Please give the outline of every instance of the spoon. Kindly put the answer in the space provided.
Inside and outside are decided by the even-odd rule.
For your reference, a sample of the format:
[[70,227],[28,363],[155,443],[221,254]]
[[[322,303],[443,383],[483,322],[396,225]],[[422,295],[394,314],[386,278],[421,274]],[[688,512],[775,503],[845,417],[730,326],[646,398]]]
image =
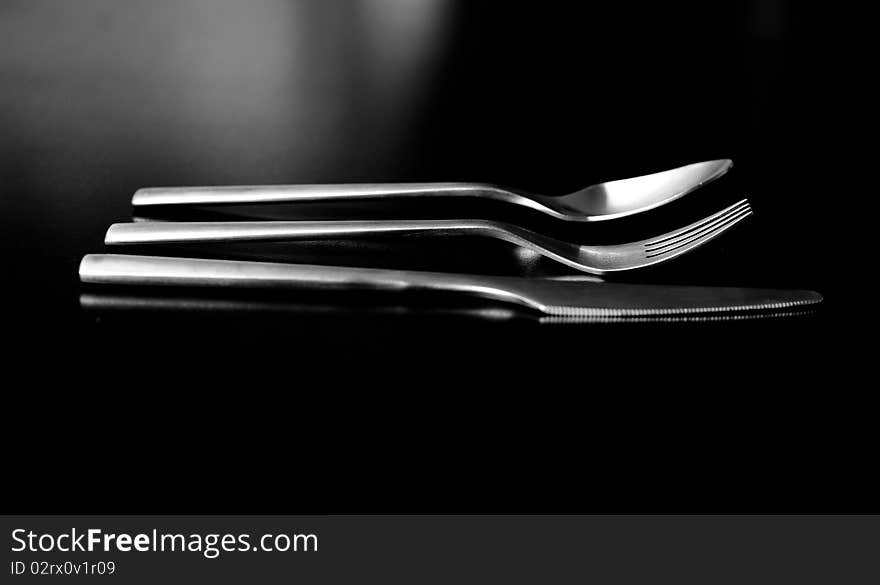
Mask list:
[[493,200],[534,210],[564,221],[579,222],[603,221],[637,214],[676,200],[724,174],[732,167],[732,161],[728,159],[701,162],[642,176],[596,184],[567,195],[555,196],[531,194],[482,183],[408,183],[251,186],[165,187],[141,188],[133,195],[132,204],[137,207],[189,205],[193,206],[267,204],[310,202],[388,201],[419,198],[477,198]]

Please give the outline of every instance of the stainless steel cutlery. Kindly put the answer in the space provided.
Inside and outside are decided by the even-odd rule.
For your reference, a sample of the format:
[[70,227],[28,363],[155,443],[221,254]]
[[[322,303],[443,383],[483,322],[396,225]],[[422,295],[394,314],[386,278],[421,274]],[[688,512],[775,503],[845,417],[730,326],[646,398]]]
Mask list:
[[[257,289],[388,291],[428,291],[480,297],[537,312],[550,321],[584,321],[653,318],[683,318],[788,311],[819,303],[822,296],[812,291],[643,285],[604,282],[594,277],[536,278],[233,260],[91,253],[82,259],[79,275],[83,283]],[[752,214],[748,201],[743,199],[725,209],[680,228],[658,236],[622,244],[581,245],[506,222],[483,219],[440,220],[312,221],[173,221],[120,223],[110,226],[104,239],[107,246],[285,241],[362,238],[370,236],[439,235],[472,235],[504,240],[578,270],[597,275],[632,270],[671,260],[712,240]],[[567,222],[597,222],[638,214],[671,202],[726,173],[733,163],[725,159],[693,164],[644,176],[602,183],[559,197],[530,194],[486,184],[463,183],[366,184],[149,188],[136,191],[132,201],[134,207],[290,204],[305,202],[342,202],[423,200],[448,197],[463,202],[480,198],[528,208]]]
[[670,260],[698,247],[728,230],[751,214],[751,209],[747,200],[743,199],[730,207],[682,228],[647,239],[618,245],[580,245],[563,241],[516,226],[487,220],[333,221],[183,222],[147,222],[114,224],[106,231],[105,244],[112,245],[261,241],[313,240],[323,238],[343,238],[424,233],[450,235],[478,235],[504,240],[531,250],[575,269],[594,274],[600,274],[636,269]]
[[591,222],[608,220],[644,212],[675,200],[720,177],[732,167],[732,160],[723,159],[697,163],[647,175],[596,184],[567,195],[555,196],[532,194],[482,183],[412,183],[255,186],[177,187],[157,187],[140,189],[132,196],[133,207],[174,206],[250,205],[286,203],[393,201],[434,198],[455,198],[459,200],[488,199],[531,209],[561,220],[573,222]]

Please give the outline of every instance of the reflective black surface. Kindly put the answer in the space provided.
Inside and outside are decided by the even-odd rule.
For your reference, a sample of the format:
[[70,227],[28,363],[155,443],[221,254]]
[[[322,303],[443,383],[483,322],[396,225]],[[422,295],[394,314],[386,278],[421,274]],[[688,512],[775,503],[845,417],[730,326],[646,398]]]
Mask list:
[[[588,6],[436,1],[300,2],[119,2],[4,2],[0,7],[0,175],[7,464],[13,495],[6,507],[26,511],[731,511],[850,510],[872,506],[869,414],[852,381],[864,351],[849,333],[854,313],[846,275],[833,269],[830,241],[846,232],[824,214],[835,201],[822,175],[837,160],[821,81],[830,70],[817,59],[817,17],[787,2]],[[620,224],[584,228],[525,221],[586,241],[609,241],[669,229],[747,194],[756,212],[746,224],[700,251],[668,266],[625,277],[634,281],[815,289],[827,297],[816,315],[735,322],[603,324],[552,328],[495,307],[463,305],[450,299],[305,295],[279,299],[217,298],[195,291],[107,290],[81,287],[75,271],[82,254],[101,251],[107,225],[131,218],[130,195],[142,186],[379,181],[485,181],[549,193],[723,156],[736,161],[731,174],[668,209]],[[476,240],[405,240],[218,250],[173,250],[169,253],[282,258],[301,261],[534,275],[570,273],[501,244]],[[427,209],[383,209],[376,216],[428,213]]]

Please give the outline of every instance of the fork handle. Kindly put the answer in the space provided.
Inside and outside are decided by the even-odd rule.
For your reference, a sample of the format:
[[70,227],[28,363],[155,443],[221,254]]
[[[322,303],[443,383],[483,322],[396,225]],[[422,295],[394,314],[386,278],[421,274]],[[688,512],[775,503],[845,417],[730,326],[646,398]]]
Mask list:
[[110,245],[251,241],[303,240],[327,238],[341,238],[386,235],[402,235],[422,233],[432,233],[440,235],[462,234],[467,233],[500,237],[505,237],[493,223],[483,220],[380,220],[376,221],[254,221],[232,222],[150,222],[120,223],[111,225],[105,236],[105,244]]
[[266,204],[312,202],[348,202],[393,200],[432,197],[481,197],[498,200],[511,200],[514,196],[508,191],[488,184],[474,183],[382,183],[374,184],[275,185],[253,186],[158,187],[138,189],[131,200],[134,207],[181,205],[197,205],[202,206],[219,205]]

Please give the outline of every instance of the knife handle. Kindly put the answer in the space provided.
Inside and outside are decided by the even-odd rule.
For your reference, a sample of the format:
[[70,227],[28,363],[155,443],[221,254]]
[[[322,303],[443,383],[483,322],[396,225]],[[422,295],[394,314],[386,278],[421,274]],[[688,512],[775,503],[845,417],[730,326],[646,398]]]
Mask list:
[[262,289],[397,291],[440,291],[473,295],[499,300],[528,304],[505,285],[502,279],[477,275],[453,274],[383,269],[241,261],[109,254],[89,254],[82,259],[79,271],[81,281],[85,283],[124,285],[147,285]]

